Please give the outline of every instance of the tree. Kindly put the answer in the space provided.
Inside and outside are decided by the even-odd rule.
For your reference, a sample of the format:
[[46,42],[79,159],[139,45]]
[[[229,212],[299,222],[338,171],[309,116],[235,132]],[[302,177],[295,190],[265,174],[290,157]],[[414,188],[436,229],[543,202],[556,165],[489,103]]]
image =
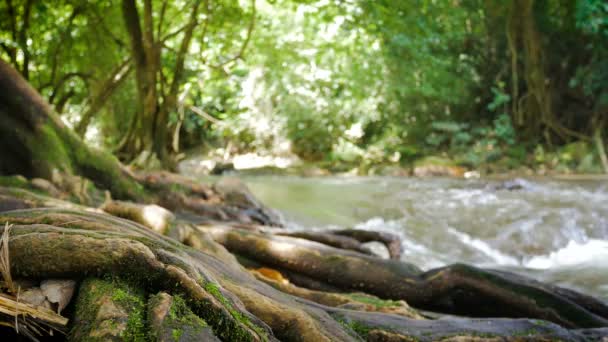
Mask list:
[[[89,178],[99,186],[111,190],[113,195],[128,199],[179,202],[176,212],[189,221],[172,221],[171,215],[148,215],[159,208],[130,202],[113,201],[109,196],[96,213],[83,206],[47,196],[40,181],[1,177],[0,181],[13,187],[0,186],[0,214],[3,258],[10,256],[9,268],[3,266],[2,275],[10,286],[12,278],[62,278],[82,280],[73,326],[72,337],[85,339],[89,336],[145,336],[153,326],[147,326],[143,317],[145,310],[161,309],[154,300],[144,304],[145,293],[184,298],[182,309],[165,311],[164,317],[176,317],[180,327],[192,323],[192,314],[206,321],[195,328],[210,327],[207,333],[232,341],[300,340],[304,341],[337,340],[410,340],[433,341],[456,337],[471,338],[479,335],[519,339],[522,334],[538,339],[579,341],[591,336],[598,339],[606,336],[605,329],[584,329],[608,326],[608,305],[599,300],[573,291],[544,284],[506,272],[480,269],[465,265],[453,265],[425,272],[413,265],[396,260],[385,260],[366,254],[361,242],[377,240],[389,245],[396,242],[385,234],[352,230],[316,234],[309,232],[293,233],[268,226],[263,207],[241,186],[229,181],[210,188],[178,176],[164,173],[137,176],[128,172],[108,154],[91,150],[73,133],[66,128],[38,93],[9,65],[0,61],[0,146],[6,154],[0,161],[0,172],[6,175],[16,173],[53,180],[53,170]],[[534,317],[556,323],[527,319],[452,319],[428,320],[402,302],[392,302],[385,299],[406,300],[419,307],[451,313],[480,316]],[[280,270],[302,285],[298,286],[269,274],[268,266]],[[124,306],[126,300],[136,303],[118,312],[101,308],[106,302],[111,307]],[[259,270],[251,273],[239,263],[234,255]],[[126,318],[133,324],[114,324],[110,316]],[[346,294],[342,292],[364,291],[378,295]],[[140,290],[125,291],[125,281]],[[222,225],[212,220],[226,220]]]
[[[208,28],[214,5],[209,1],[195,1],[185,12],[189,13],[184,25],[169,33],[164,33],[168,2],[162,2],[156,24],[153,15],[153,2],[149,0],[144,1],[143,21],[140,20],[140,15],[134,0],[122,0],[123,17],[129,36],[131,56],[134,62],[138,97],[137,110],[123,144],[119,149],[130,159],[149,151],[143,161],[148,158],[157,158],[165,166],[171,165],[168,153],[168,126],[170,113],[176,110],[178,92],[184,80],[185,64],[195,31],[199,26],[203,25],[200,39],[204,41]],[[252,31],[255,17],[255,1],[251,1],[253,12],[250,26],[244,43],[236,58],[241,58]],[[168,51],[167,41],[181,34],[181,40],[176,45],[177,51]],[[172,67],[165,64],[168,58],[162,54],[171,54]]]

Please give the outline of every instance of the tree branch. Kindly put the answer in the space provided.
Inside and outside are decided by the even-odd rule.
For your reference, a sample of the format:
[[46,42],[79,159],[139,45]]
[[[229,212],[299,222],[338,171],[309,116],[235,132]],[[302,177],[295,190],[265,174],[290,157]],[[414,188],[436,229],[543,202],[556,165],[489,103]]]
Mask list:
[[240,49],[237,54],[230,58],[220,63],[221,64],[211,65],[212,68],[220,69],[223,70],[223,67],[228,64],[239,59],[242,59],[249,43],[255,26],[256,12],[256,0],[251,0],[252,13],[250,22],[247,30],[246,37]]
[[131,58],[126,58],[121,64],[114,68],[107,79],[100,86],[90,101],[88,107],[81,117],[80,121],[76,124],[75,129],[76,133],[81,136],[84,136],[92,118],[104,105],[114,92],[126,79],[132,70]]
[[[54,83],[56,77],[58,62],[59,51],[65,49],[64,42],[66,38],[70,37],[69,32],[70,34],[72,28],[74,19],[82,12],[83,6],[75,6],[73,9],[71,14],[68,20],[68,24],[62,32],[60,36],[59,42],[55,46],[52,61],[52,69],[50,78],[49,85]],[[40,87],[40,91],[46,87]]]
[[73,97],[77,93],[72,89],[71,88],[68,92],[58,99],[56,106],[54,107],[56,112],[60,115],[63,111],[63,109],[67,103],[69,99]]
[[135,2],[135,0],[122,0],[122,7],[123,17],[127,27],[131,44],[131,51],[136,68],[145,68],[146,56],[144,52],[144,48],[142,42],[142,34],[139,16]]
[[162,26],[164,21],[165,15],[166,10],[168,1],[166,0],[162,3],[160,14],[159,17],[159,21],[157,27],[156,37],[160,37],[161,36]]
[[21,70],[22,74],[27,81],[29,78],[29,70],[30,54],[29,50],[27,46],[27,31],[29,27],[31,14],[31,8],[34,0],[27,0],[24,7],[23,22],[18,35],[18,43],[23,53],[24,58]]
[[189,109],[196,114],[209,121],[215,124],[219,124],[222,122],[221,121],[207,113],[201,109],[197,107],[193,106],[190,106]]
[[53,104],[54,100],[56,96],[62,88],[65,83],[66,82],[70,79],[75,78],[80,78],[86,83],[84,84],[88,84],[88,80],[91,76],[90,74],[81,72],[69,72],[64,75],[60,78],[56,84],[50,97],[49,98],[49,103]]
[[164,44],[168,39],[172,38],[177,35],[186,30],[189,26],[189,24],[186,24],[178,29],[166,35],[160,39],[159,43]]

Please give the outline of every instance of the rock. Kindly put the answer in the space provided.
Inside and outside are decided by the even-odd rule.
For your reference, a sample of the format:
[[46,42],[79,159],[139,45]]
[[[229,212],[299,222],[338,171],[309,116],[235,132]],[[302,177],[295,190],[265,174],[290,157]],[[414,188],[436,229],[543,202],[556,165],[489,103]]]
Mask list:
[[225,204],[239,208],[244,210],[243,214],[260,224],[274,226],[282,226],[282,220],[279,214],[273,210],[265,206],[252,194],[247,186],[237,178],[229,177],[223,177],[213,185],[214,190],[221,196]]
[[214,334],[210,326],[204,320],[197,316],[189,309],[184,301],[181,297],[172,296],[162,291],[148,301],[148,320],[152,337],[159,342],[187,342],[210,341],[220,341]]
[[314,166],[312,166],[302,167],[299,173],[304,177],[316,177],[327,176],[331,174],[327,169],[321,168]]
[[244,208],[256,208],[261,206],[261,203],[257,200],[244,183],[237,178],[231,177],[223,177],[213,185],[214,190],[220,194],[226,204]]
[[215,175],[222,175],[226,173],[233,172],[235,171],[234,163],[230,162],[217,162],[214,167],[211,169],[210,174]]
[[528,181],[518,178],[509,180],[503,181],[496,184],[489,184],[487,187],[488,190],[495,191],[505,190],[508,191],[525,190],[530,188],[530,184]]

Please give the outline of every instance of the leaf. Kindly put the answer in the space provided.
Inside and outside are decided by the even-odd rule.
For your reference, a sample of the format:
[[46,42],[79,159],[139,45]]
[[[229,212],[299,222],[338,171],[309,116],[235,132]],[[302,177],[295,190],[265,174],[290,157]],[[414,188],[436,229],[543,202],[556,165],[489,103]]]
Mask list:
[[50,303],[58,304],[57,311],[59,314],[69,303],[74,293],[76,282],[72,280],[56,280],[52,279],[48,280],[42,281],[40,288]]

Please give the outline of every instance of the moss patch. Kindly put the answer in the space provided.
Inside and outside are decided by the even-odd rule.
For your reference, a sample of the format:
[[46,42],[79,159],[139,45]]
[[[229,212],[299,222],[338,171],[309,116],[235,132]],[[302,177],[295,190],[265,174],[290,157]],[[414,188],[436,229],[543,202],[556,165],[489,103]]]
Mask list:
[[18,175],[14,175],[12,176],[0,176],[0,186],[22,188],[29,189],[31,188],[27,179],[22,176]]
[[127,341],[142,342],[149,341],[146,331],[144,295],[143,291],[133,287],[118,279],[111,279],[105,280],[90,278],[81,283],[76,304],[75,320],[70,333],[70,340],[77,341],[104,341],[112,336]]
[[383,300],[374,296],[368,295],[364,293],[352,293],[348,294],[345,294],[345,296],[357,302],[372,305],[377,308],[396,307],[401,306],[400,302],[389,300]]
[[251,329],[256,332],[257,335],[261,337],[264,341],[268,340],[268,336],[264,330],[252,322],[245,316],[235,309],[232,305],[223,295],[220,290],[218,285],[214,283],[210,282],[205,282],[204,285],[205,290],[214,297],[221,302],[235,320],[245,325]]

